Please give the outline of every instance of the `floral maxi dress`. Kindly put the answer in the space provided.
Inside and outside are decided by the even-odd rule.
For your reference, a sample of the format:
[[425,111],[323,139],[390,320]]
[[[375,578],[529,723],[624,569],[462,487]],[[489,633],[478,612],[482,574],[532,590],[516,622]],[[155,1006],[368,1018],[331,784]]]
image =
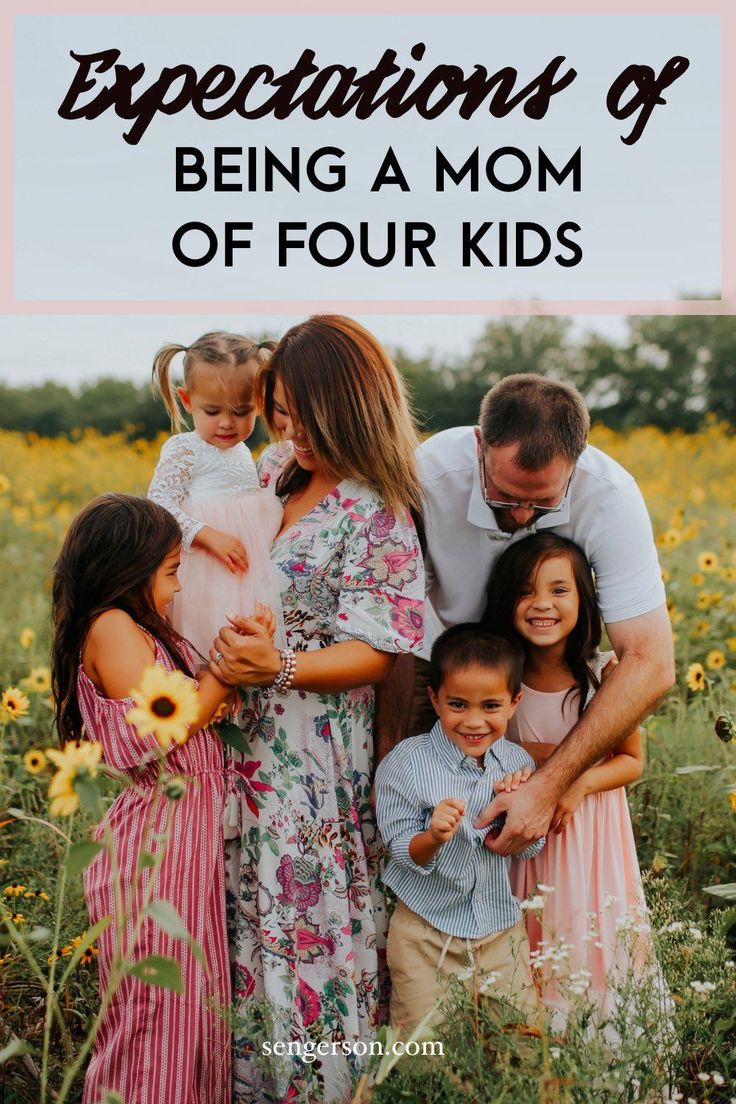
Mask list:
[[[234,968],[234,1101],[239,1102],[303,1101],[312,1104],[349,1100],[362,1058],[348,1053],[350,1042],[369,1043],[384,1015],[387,996],[385,962],[386,901],[379,880],[381,847],[370,802],[373,755],[373,688],[368,686],[332,695],[293,691],[283,698],[249,691],[240,719],[251,755],[235,755],[234,769],[240,793],[240,838],[228,843],[228,919]],[[290,648],[312,650],[343,641],[360,640],[385,653],[418,649],[423,635],[423,568],[416,532],[408,516],[385,509],[375,493],[366,486],[347,479],[273,542],[272,558],[280,576],[285,627]],[[306,1063],[294,1057],[269,1058],[276,1041],[329,1044],[329,1051]],[[261,458],[261,482],[275,481],[288,453],[273,446]]]

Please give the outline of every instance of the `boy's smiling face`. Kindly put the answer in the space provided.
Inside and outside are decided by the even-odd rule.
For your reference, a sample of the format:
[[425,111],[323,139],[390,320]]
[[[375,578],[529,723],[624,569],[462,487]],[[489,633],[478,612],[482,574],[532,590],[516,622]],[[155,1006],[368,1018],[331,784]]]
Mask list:
[[466,756],[481,759],[489,747],[505,734],[508,722],[516,710],[521,694],[512,697],[508,684],[506,671],[472,666],[448,672],[436,693],[430,687],[428,692],[445,734]]

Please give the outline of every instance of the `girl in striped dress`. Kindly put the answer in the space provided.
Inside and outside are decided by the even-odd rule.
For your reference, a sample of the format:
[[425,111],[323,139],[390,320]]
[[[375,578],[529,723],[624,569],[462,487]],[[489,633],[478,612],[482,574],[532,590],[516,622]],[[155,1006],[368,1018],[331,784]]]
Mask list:
[[[98,1104],[113,1090],[128,1104],[226,1104],[230,1099],[230,1029],[222,1013],[230,999],[226,929],[222,826],[225,785],[222,746],[208,722],[231,691],[209,672],[197,677],[193,650],[167,623],[167,608],[177,590],[181,535],[177,522],[164,508],[140,498],[110,493],[91,502],[73,521],[56,564],[53,582],[54,638],[52,656],[57,728],[62,741],[86,737],[102,743],[104,761],[131,780],[106,813],[118,869],[117,880],[106,848],[85,871],[85,894],[91,924],[110,914],[114,920],[99,937],[100,991],[104,1000],[115,951],[127,954],[133,937],[135,961],[156,954],[177,960],[183,980],[182,994],[125,976],[105,1012],[86,1075],[83,1104]],[[184,744],[171,743],[161,781],[154,736],[143,736],[125,718],[134,704],[130,693],[153,664],[196,680],[199,710]],[[152,899],[172,904],[204,955],[200,962],[186,941],[174,939],[147,916],[135,935],[137,912],[151,887]],[[156,852],[168,827],[170,840],[158,865],[140,868],[144,852]],[[120,907],[128,918],[123,947],[115,947]],[[183,795],[172,801],[172,781],[179,776],[185,783]],[[104,827],[98,827],[95,838],[104,839]]]

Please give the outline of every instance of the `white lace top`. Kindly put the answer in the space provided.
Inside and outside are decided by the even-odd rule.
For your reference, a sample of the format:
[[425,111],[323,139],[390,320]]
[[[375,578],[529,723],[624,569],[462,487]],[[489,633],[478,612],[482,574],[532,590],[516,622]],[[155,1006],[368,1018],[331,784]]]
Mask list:
[[260,491],[260,482],[250,450],[241,442],[229,449],[221,449],[204,441],[196,432],[186,432],[171,437],[164,444],[148,492],[148,497],[169,511],[176,519],[181,527],[183,549],[189,550],[196,535],[206,524],[189,516],[181,507],[186,499],[204,499],[230,495],[241,495]]

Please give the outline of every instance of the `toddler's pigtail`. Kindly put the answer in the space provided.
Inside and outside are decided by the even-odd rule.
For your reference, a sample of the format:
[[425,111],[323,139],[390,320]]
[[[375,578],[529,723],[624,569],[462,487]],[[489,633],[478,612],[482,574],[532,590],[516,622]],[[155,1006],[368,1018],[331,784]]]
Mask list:
[[181,352],[186,355],[189,350],[186,346],[175,343],[169,343],[158,350],[153,361],[152,374],[152,382],[154,391],[160,394],[169,415],[173,432],[181,432],[187,428],[172,381],[170,367],[174,356]]

